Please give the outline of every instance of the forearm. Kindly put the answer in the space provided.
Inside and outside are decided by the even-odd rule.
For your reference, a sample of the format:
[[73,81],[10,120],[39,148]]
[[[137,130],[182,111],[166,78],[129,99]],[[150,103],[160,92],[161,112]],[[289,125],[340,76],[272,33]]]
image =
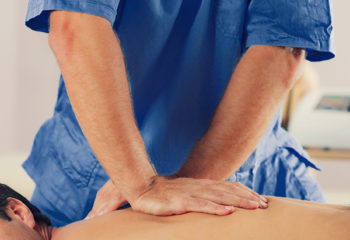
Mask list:
[[304,54],[301,50],[292,52],[293,49],[289,48],[262,46],[252,46],[246,53],[238,64],[223,96],[219,104],[208,130],[194,147],[189,156],[187,161],[177,174],[181,176],[222,180],[226,179],[236,170],[240,167],[253,151],[257,145],[277,111],[283,99],[287,94],[294,81],[297,77]]
[[50,34],[49,39],[50,45],[56,57],[63,75],[70,100],[79,124],[95,154],[117,187],[122,192],[126,199],[130,200],[136,192],[144,188],[145,184],[150,182],[155,173],[150,163],[140,134],[135,121],[123,57],[119,42],[109,22],[102,18],[85,14],[56,11],[51,13],[50,22]]

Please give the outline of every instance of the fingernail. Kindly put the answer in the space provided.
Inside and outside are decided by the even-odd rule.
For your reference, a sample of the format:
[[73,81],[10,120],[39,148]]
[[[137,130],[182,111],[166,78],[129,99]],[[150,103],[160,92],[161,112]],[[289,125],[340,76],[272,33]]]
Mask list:
[[265,198],[266,197],[261,196],[260,195],[261,201],[262,199],[265,203],[269,201]]
[[228,210],[233,210],[234,209],[233,206],[225,206],[225,209]]
[[91,216],[88,216],[84,219],[87,220],[91,218]]
[[262,201],[260,201],[260,206],[261,204],[262,208],[267,208],[268,206],[266,202]]

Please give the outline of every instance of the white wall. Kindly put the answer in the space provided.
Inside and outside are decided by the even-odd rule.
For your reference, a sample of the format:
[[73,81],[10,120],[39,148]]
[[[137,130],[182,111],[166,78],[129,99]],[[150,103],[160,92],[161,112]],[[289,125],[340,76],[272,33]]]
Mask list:
[[[349,59],[350,55],[350,44],[349,17],[350,1],[340,0],[341,1],[334,0],[334,4],[333,23],[335,31],[336,43],[336,58],[330,61],[315,63],[312,64],[319,74],[322,88],[335,87],[346,88],[350,89],[350,63]],[[315,175],[325,194],[327,201],[331,203],[345,204],[349,204],[350,200],[350,176],[348,173],[350,169],[350,159],[314,159],[316,163],[322,170],[322,172],[315,172]]]
[[350,1],[342,0],[334,0],[334,10],[333,17],[335,33],[336,41],[336,58],[330,61],[322,62],[313,64],[316,69],[320,75],[321,81],[321,87],[341,87],[350,88],[350,63],[349,59],[350,55],[350,35],[349,26],[350,22],[349,17]]
[[34,32],[24,26],[24,22],[27,3],[26,1],[16,1],[10,0],[2,2],[0,20],[0,27],[2,30],[0,41],[0,64],[1,68],[0,93],[0,153],[15,152],[26,152],[30,151],[34,136],[43,121],[47,119],[52,113],[57,93],[59,70],[52,54],[48,46],[46,34]]
[[[0,42],[1,49],[0,50],[0,70],[1,77],[0,84],[0,129],[0,150],[9,149],[14,147],[14,137],[13,130],[15,126],[13,119],[15,111],[15,102],[16,84],[14,80],[16,59],[17,51],[16,46],[18,46],[16,34],[17,32],[14,27],[15,17],[13,13],[15,10],[15,1],[4,1],[2,4],[3,9],[0,24],[0,29],[4,29]],[[2,20],[6,18],[6,21]]]

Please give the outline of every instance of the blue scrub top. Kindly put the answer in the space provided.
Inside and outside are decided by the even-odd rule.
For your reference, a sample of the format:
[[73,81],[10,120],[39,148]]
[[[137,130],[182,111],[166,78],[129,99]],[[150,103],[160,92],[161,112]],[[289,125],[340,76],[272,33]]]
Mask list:
[[[107,19],[113,27],[123,50],[136,120],[150,158],[159,175],[166,175],[174,172],[181,167],[193,146],[205,132],[209,125],[219,101],[238,62],[247,48],[253,45],[266,45],[298,47],[307,49],[307,59],[313,61],[325,60],[334,57],[334,45],[331,21],[330,2],[326,0],[220,0],[216,1],[202,0],[149,0],[145,1],[133,0],[29,0],[26,22],[27,27],[37,31],[49,33],[49,16],[51,10],[65,10],[93,14]],[[62,74],[54,115],[43,124],[35,138],[31,154],[23,166],[37,185],[32,201],[59,226],[84,218],[91,208],[97,190],[107,181],[108,177],[96,158],[82,132],[72,109],[66,90]],[[256,149],[243,165],[228,180],[241,182],[261,194],[280,196],[319,201],[324,201],[320,188],[308,174],[307,167],[315,167],[302,148],[280,125],[281,110],[274,118]]]

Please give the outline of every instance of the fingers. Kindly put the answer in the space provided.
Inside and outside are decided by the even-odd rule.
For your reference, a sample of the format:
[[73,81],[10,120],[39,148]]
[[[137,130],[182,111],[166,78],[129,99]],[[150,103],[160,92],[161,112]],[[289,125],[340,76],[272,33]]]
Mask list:
[[226,215],[232,213],[236,209],[233,207],[239,207],[247,209],[265,208],[267,205],[261,197],[248,188],[238,183],[200,179],[182,178],[170,179],[158,178],[149,190],[141,195],[130,203],[134,210],[155,215],[167,215],[182,214],[188,212],[199,212],[218,215]]
[[221,190],[212,190],[210,191],[203,191],[195,193],[192,194],[192,197],[207,200],[217,204],[224,205],[231,205],[237,207],[249,209],[254,209],[259,208],[260,204],[259,202],[254,200],[249,200],[252,198],[246,198],[242,197],[235,192],[228,192]]
[[[218,204],[230,205],[247,209],[266,208],[268,207],[266,198],[263,197],[253,191],[247,187],[237,182],[215,181],[208,180],[206,181],[201,181],[197,182],[199,186],[194,186],[191,195],[194,197],[205,199],[211,201]],[[198,187],[201,185],[200,189]]]
[[185,208],[188,212],[199,212],[204,213],[218,215],[222,215],[220,216],[231,214],[236,209],[232,206],[227,206],[218,204],[211,201],[206,200],[197,198],[190,198],[187,202]]
[[193,197],[189,197],[185,194],[179,194],[170,201],[163,199],[160,201],[155,201],[155,199],[152,201],[139,201],[133,204],[132,208],[136,211],[143,212],[149,214],[161,216],[165,216],[176,215],[182,214],[190,212],[197,212],[210,214],[215,215],[221,215],[221,216],[230,214],[235,211],[234,207],[229,205],[227,206],[218,204],[208,200]]
[[[226,182],[232,190],[230,191],[232,192],[236,195],[234,196],[240,197],[240,198],[257,202],[261,208],[267,208],[267,200],[265,197],[261,196],[247,187],[237,182]],[[250,204],[246,201],[242,201],[242,204],[244,204],[240,207],[246,208],[250,208]]]
[[266,198],[265,198],[261,196],[257,193],[252,190],[244,185],[238,182],[228,182],[227,180],[226,184],[233,186],[235,186],[247,191],[248,192],[249,192],[260,199],[266,202],[267,202]]
[[99,202],[95,202],[93,209],[90,211],[86,218],[87,219],[92,218],[98,216],[100,216],[118,209],[126,200],[121,201],[121,200],[110,199],[109,201],[105,201],[99,200]]
[[92,209],[87,216],[86,219],[102,215],[115,210],[119,208],[126,200],[115,186],[111,180],[109,180],[98,192],[96,196],[94,204]]

